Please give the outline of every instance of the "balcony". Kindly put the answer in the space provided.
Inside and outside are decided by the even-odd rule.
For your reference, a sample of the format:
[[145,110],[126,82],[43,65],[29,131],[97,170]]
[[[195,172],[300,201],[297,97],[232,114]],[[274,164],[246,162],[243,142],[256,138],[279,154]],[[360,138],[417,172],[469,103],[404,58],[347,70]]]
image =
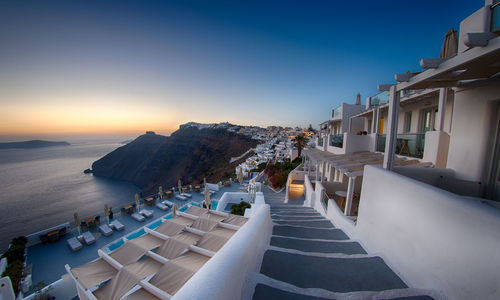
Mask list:
[[[397,134],[396,149],[395,153],[399,155],[418,158],[423,158],[424,151],[425,145],[425,133],[419,133],[415,134]],[[386,135],[379,135],[377,141],[377,146],[376,150],[380,152],[385,152]]]
[[329,138],[329,145],[334,147],[343,148],[343,141],[344,137],[343,134],[338,134],[336,135],[330,135]]
[[384,91],[371,97],[371,101],[370,102],[371,106],[380,106],[385,104],[388,103],[389,99],[389,94],[386,92]]
[[338,107],[332,110],[332,120],[337,119],[341,119],[342,113],[342,106],[338,106]]

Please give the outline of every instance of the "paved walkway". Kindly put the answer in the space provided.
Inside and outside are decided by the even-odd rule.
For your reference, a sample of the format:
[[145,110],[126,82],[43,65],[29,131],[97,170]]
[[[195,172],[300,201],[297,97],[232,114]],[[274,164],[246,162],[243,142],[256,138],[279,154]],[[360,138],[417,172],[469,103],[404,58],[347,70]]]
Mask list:
[[266,187],[262,187],[266,201],[271,207],[271,216],[274,223],[272,236],[268,250],[265,252],[260,273],[252,275],[251,284],[255,287],[252,299],[284,299],[301,300],[324,299],[397,299],[427,300],[434,298],[424,295],[423,291],[410,288],[392,271],[380,257],[367,254],[360,244],[351,240],[341,229],[335,228],[330,221],[311,208],[302,206],[303,198],[299,197],[287,204],[284,203],[285,192],[275,193]]

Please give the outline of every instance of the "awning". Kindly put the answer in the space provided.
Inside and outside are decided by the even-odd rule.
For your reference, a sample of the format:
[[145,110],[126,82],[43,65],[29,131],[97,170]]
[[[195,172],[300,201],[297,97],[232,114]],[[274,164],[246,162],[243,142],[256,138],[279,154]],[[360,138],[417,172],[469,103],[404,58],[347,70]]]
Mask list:
[[500,36],[490,40],[486,47],[475,47],[459,54],[443,62],[436,69],[429,69],[419,74],[412,77],[406,82],[402,82],[397,85],[397,90],[420,89],[450,87],[460,86],[461,82],[468,80],[486,79],[491,77],[500,72]]

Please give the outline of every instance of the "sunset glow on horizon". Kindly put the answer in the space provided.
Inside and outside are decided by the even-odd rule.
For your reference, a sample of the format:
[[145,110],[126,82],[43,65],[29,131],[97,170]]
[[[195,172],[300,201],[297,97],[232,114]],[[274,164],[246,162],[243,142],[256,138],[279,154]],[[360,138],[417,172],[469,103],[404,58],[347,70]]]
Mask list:
[[[316,126],[328,118],[330,110],[343,102],[353,103],[357,93],[361,93],[363,103],[367,97],[377,93],[376,84],[393,82],[394,71],[418,70],[418,60],[423,57],[437,57],[445,34],[451,24],[457,25],[470,11],[482,6],[484,1],[475,0],[461,3],[409,2],[401,3],[397,1],[356,3],[330,2],[293,3],[288,1],[235,3],[210,2],[130,1],[56,1],[47,3],[39,1],[6,1],[0,5],[0,136],[59,134],[137,134],[150,130],[165,134],[175,131],[180,124],[191,121],[203,123],[229,122],[244,125]],[[420,22],[423,15],[433,22]]]

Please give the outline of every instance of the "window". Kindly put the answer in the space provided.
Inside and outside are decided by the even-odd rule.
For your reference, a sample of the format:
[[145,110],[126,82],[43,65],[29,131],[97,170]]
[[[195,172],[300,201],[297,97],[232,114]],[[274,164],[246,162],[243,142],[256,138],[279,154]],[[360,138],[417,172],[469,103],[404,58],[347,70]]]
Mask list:
[[405,115],[404,131],[407,132],[411,132],[412,113],[411,110],[410,112],[406,112]]
[[436,126],[437,118],[437,108],[431,108],[429,109],[423,110],[422,115],[421,131],[424,132],[435,130]]

